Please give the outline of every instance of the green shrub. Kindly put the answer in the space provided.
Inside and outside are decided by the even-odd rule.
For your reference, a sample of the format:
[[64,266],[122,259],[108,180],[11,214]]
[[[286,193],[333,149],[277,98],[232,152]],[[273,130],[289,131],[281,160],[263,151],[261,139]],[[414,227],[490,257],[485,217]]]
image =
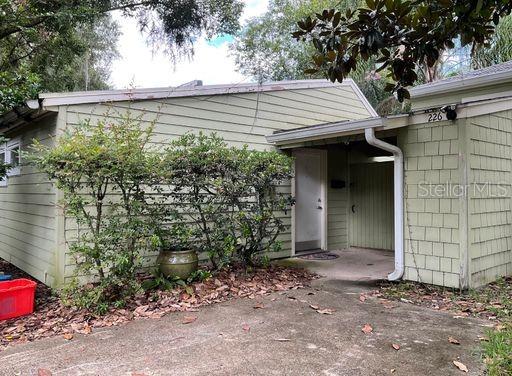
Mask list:
[[164,163],[166,167],[167,196],[172,205],[176,209],[171,220],[176,226],[189,227],[190,243],[198,252],[205,252],[216,269],[229,263],[233,254],[235,240],[233,230],[229,223],[230,217],[229,198],[222,194],[222,190],[226,175],[231,169],[232,153],[223,140],[214,135],[209,136],[202,133],[198,135],[186,134],[173,142],[166,150]]
[[63,192],[62,204],[66,215],[74,219],[78,227],[76,239],[67,239],[71,253],[76,261],[75,277],[91,276],[95,287],[84,290],[79,283],[72,284],[68,292],[81,294],[80,305],[99,307],[105,302],[122,300],[124,296],[132,294],[139,289],[135,274],[141,265],[141,254],[152,248],[151,235],[160,224],[163,213],[163,206],[157,195],[150,194],[149,187],[154,191],[160,179],[159,168],[162,154],[148,146],[153,129],[142,130],[139,120],[128,115],[117,121],[100,120],[96,123],[87,121],[71,129],[57,140],[55,146],[46,146],[36,142],[29,158],[39,169],[47,174]]
[[[286,227],[282,217],[294,202],[289,193],[279,192],[278,185],[289,180],[292,172],[291,158],[276,152],[262,152],[230,147],[216,135],[187,134],[171,143],[163,153],[149,145],[153,127],[143,130],[138,119],[132,118],[129,114],[117,121],[101,120],[95,123],[87,121],[69,130],[57,140],[56,145],[46,146],[36,142],[28,159],[51,178],[63,193],[62,205],[67,218],[73,218],[78,228],[75,238],[66,240],[76,262],[75,279],[65,290],[67,297],[73,304],[103,312],[112,304],[122,305],[125,297],[132,295],[141,289],[136,276],[142,265],[142,254],[157,248],[192,249],[208,254],[214,267],[218,269],[236,260],[247,266],[253,265],[265,252],[281,249],[278,237]],[[167,288],[183,281],[164,281],[160,275],[145,284],[147,288]],[[192,279],[207,278],[210,273],[202,271],[195,274]],[[80,277],[86,277],[86,285]]]
[[236,250],[238,257],[243,264],[252,266],[256,263],[255,257],[261,256],[266,251],[281,251],[281,242],[278,241],[278,237],[286,228],[283,217],[295,202],[290,194],[280,191],[280,186],[289,182],[292,176],[292,159],[283,154],[273,151],[252,151],[245,148],[232,150],[236,162],[234,170],[227,177],[228,182],[224,191],[230,204],[234,209],[232,213],[232,224],[237,235]]
[[289,193],[279,192],[278,185],[288,181],[292,175],[292,167],[291,158],[277,152],[250,150],[246,147],[240,148],[229,147],[223,140],[214,134],[208,135],[201,133],[197,135],[187,134],[174,141],[167,150],[165,160],[169,190],[168,198],[178,210],[172,221],[191,227],[192,244],[196,244],[196,249],[207,253],[214,267],[218,268],[231,262],[235,258],[245,265],[253,265],[257,256],[269,250],[279,250],[281,245],[277,238],[286,228],[282,216],[294,203]]

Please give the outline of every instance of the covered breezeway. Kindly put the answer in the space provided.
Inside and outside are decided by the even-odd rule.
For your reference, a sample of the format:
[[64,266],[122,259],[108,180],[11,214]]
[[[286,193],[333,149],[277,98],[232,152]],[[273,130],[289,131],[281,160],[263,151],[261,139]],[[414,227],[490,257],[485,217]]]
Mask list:
[[[292,256],[297,257],[300,263],[306,264],[314,269],[318,266],[320,274],[327,274],[339,279],[356,280],[383,279],[394,271],[395,232],[394,217],[394,158],[392,153],[369,144],[361,133],[347,136],[308,142],[295,147],[283,147],[285,151],[294,157],[295,165],[295,177],[292,183],[292,191],[296,201],[292,214]],[[396,135],[392,132],[382,133],[382,140],[391,145],[396,145]],[[328,252],[332,254],[333,259],[323,260],[322,252]]]

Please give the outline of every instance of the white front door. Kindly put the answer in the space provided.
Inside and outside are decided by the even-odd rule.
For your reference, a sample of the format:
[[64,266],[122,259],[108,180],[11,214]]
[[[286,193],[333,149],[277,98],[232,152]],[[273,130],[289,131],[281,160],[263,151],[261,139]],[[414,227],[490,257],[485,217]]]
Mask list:
[[302,149],[294,152],[295,162],[295,197],[296,201],[295,208],[295,252],[309,250],[324,248],[323,236],[325,203],[324,190],[324,165],[323,160],[325,151],[312,149]]

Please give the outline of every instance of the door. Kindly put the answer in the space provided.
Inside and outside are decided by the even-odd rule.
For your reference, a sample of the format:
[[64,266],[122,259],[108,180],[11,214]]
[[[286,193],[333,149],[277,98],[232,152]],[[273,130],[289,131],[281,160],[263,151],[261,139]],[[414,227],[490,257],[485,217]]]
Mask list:
[[351,246],[369,248],[394,250],[394,221],[393,176],[393,162],[383,162],[381,163],[359,163],[350,165],[350,202],[349,212],[350,220],[350,230],[349,237]]
[[295,252],[325,248],[324,242],[325,236],[324,232],[325,226],[325,189],[324,185],[325,175],[325,151],[312,149],[302,149],[294,152],[295,162],[295,197],[296,201],[295,206]]

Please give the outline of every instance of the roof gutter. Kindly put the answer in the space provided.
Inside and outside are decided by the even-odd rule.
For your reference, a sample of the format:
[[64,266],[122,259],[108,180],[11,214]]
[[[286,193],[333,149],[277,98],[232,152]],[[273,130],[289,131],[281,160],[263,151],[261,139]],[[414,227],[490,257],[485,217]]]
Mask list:
[[439,83],[422,85],[416,87],[409,90],[412,98],[415,99],[422,97],[436,95],[440,93],[445,93],[484,87],[496,84],[501,84],[512,80],[512,70],[508,70],[506,71],[498,72],[480,76],[470,77],[444,81],[437,82]]
[[403,154],[400,148],[376,138],[374,128],[367,128],[365,131],[365,136],[366,140],[369,144],[378,148],[392,153],[394,157],[394,228],[395,250],[394,258],[395,260],[395,267],[393,272],[388,275],[388,280],[393,281],[401,279],[404,273],[404,215],[403,211],[404,207],[404,186],[403,177],[404,161]]
[[20,106],[14,108],[10,111],[0,116],[0,132],[5,132],[11,130],[27,123],[46,114],[48,111],[42,109],[40,101],[36,100],[29,100],[24,104]]
[[381,128],[384,124],[384,118],[376,117],[361,120],[349,121],[344,121],[306,127],[285,131],[275,133],[266,137],[268,142],[276,145],[287,144],[294,142],[306,141],[336,137],[345,135],[349,132],[359,131],[363,132],[367,128]]

